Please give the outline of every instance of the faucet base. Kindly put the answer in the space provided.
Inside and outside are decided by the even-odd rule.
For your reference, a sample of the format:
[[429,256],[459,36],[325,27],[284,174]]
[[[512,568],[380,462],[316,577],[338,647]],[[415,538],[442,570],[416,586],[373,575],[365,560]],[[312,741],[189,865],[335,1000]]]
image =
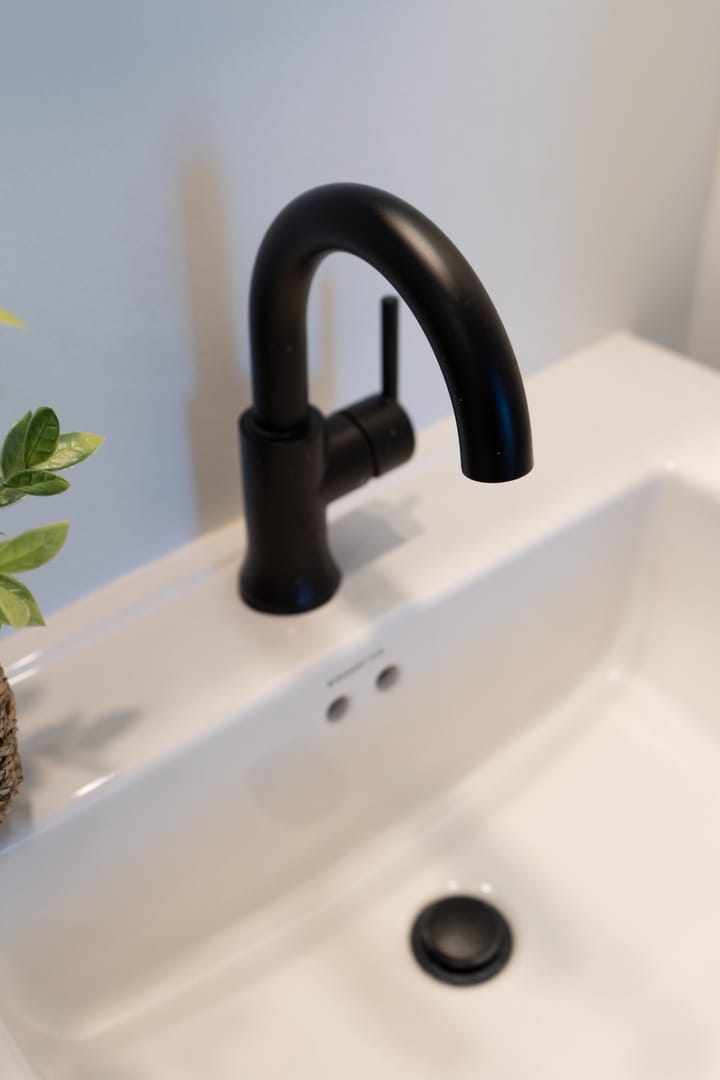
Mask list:
[[253,582],[246,582],[244,572],[241,571],[239,579],[239,592],[242,599],[247,605],[255,610],[273,615],[288,615],[303,614],[321,606],[331,599],[339,587],[341,576],[338,571],[336,580],[331,581],[329,575],[322,584],[322,588],[318,588],[316,583],[309,587],[307,582],[299,582],[295,591],[289,596],[268,597],[265,593],[255,594],[251,591]]
[[341,575],[327,544],[326,509],[322,488],[326,470],[326,439],[323,419],[319,411],[310,406],[304,431],[288,437],[267,431],[257,424],[253,409],[247,410],[240,419],[240,428],[248,545],[240,576],[240,594],[248,605],[258,610],[274,614],[299,614],[320,606],[330,599],[339,586]]

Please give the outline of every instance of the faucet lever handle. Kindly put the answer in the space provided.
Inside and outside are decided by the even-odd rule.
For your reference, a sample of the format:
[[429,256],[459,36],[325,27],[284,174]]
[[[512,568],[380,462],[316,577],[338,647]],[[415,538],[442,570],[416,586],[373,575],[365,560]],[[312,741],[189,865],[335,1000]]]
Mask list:
[[384,296],[381,302],[381,337],[382,345],[381,349],[382,367],[382,396],[390,399],[397,400],[398,394],[398,312],[399,306],[397,296]]

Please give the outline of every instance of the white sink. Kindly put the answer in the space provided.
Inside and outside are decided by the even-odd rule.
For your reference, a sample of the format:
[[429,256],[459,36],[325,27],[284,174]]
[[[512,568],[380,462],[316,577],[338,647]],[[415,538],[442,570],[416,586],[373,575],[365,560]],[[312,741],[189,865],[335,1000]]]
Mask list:
[[[0,923],[0,1017],[15,1048],[0,1075],[65,1080],[316,1080],[320,1077],[492,1080],[716,1080],[720,1072],[720,696],[716,674],[720,621],[720,378],[625,335],[619,335],[529,380],[538,470],[519,484],[485,489],[461,479],[449,422],[422,436],[417,462],[341,506],[333,532],[339,560],[350,570],[336,600],[314,614],[284,620],[247,611],[234,596],[239,530],[229,529],[61,613],[49,631],[12,639],[8,667],[15,680],[28,781],[0,851],[4,917]],[[408,948],[410,925],[424,903],[455,891],[491,898],[511,922],[516,943],[509,966],[492,981],[468,989],[443,985],[422,972]],[[342,695],[350,701],[344,717],[328,722],[327,708]],[[378,690],[375,679],[390,666],[399,669],[394,685]]]

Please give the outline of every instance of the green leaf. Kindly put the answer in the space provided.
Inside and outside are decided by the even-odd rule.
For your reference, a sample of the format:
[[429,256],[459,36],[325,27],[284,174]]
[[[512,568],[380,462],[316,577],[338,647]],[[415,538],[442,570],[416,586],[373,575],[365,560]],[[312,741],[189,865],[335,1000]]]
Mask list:
[[13,592],[0,584],[0,623],[9,625],[13,627],[23,627],[28,624],[30,616],[29,608],[22,599]]
[[25,324],[18,318],[6,310],[0,309],[0,324],[13,326],[21,328],[24,328]]
[[59,436],[55,450],[47,459],[37,465],[39,469],[46,470],[58,471],[77,465],[91,455],[104,441],[103,437],[89,433],[81,432],[64,433]]
[[24,497],[26,493],[19,491],[14,491],[0,483],[0,507],[10,505],[15,502]]
[[6,486],[23,493],[38,496],[48,496],[57,494],[66,490],[71,485],[65,479],[48,472],[37,470],[24,470],[7,478],[5,482]]
[[50,561],[62,547],[65,541],[69,526],[68,522],[60,522],[29,530],[10,540],[0,542],[0,573],[15,573],[34,569]]
[[44,461],[53,454],[57,444],[60,431],[59,421],[54,411],[46,406],[36,410],[29,425],[25,439],[25,449],[24,464],[25,468],[32,468]]
[[29,616],[25,625],[32,626],[44,626],[45,622],[34,596],[26,586],[16,578],[8,574],[0,574],[0,590],[4,589],[24,603],[28,611]]
[[4,476],[8,477],[25,468],[25,442],[28,429],[32,419],[32,412],[28,411],[20,420],[15,423],[6,436],[0,454],[0,467]]

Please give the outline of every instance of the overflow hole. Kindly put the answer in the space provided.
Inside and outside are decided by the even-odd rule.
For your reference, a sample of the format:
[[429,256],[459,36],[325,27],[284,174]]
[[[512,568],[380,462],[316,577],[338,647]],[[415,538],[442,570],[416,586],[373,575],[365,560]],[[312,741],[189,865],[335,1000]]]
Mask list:
[[327,708],[326,713],[327,720],[331,722],[336,722],[343,718],[349,710],[350,706],[350,698],[346,694],[333,700]]
[[400,677],[400,668],[396,665],[390,665],[382,670],[378,675],[376,679],[376,687],[380,690],[388,690],[396,685]]

